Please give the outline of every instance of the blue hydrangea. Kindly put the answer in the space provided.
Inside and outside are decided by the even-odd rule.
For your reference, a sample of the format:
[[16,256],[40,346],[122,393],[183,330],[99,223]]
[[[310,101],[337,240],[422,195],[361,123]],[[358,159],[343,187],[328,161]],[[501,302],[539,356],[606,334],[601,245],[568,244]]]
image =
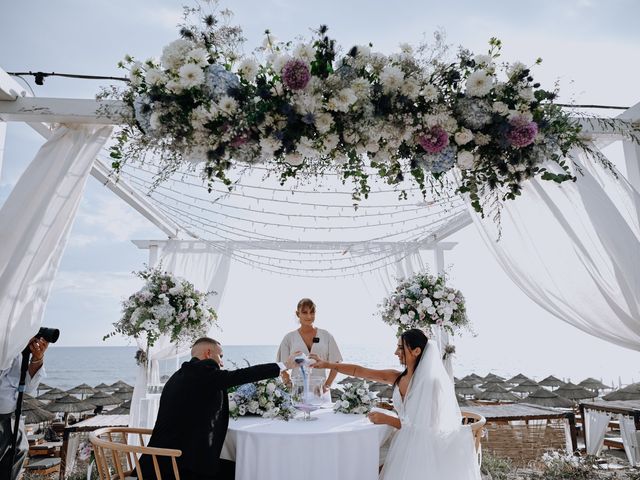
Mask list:
[[206,84],[213,98],[218,98],[225,95],[231,95],[232,91],[240,87],[240,82],[238,76],[234,73],[227,70],[221,65],[217,64],[213,64],[208,67],[206,75]]
[[257,389],[256,385],[252,384],[243,384],[245,385],[241,385],[236,391],[236,394],[243,397],[247,398],[251,398],[257,394]]
[[449,145],[440,152],[436,154],[425,154],[420,158],[419,162],[425,170],[435,173],[440,173],[445,172],[452,168],[455,164],[456,160],[457,151],[456,147]]
[[139,125],[142,130],[147,134],[151,129],[151,124],[150,119],[152,111],[151,107],[151,103],[150,99],[148,95],[142,95],[135,98],[134,103],[134,112],[135,118]]
[[473,129],[480,129],[489,123],[492,120],[491,107],[486,101],[482,100],[468,98],[464,98],[459,101],[457,108],[462,117],[463,122],[469,127]]

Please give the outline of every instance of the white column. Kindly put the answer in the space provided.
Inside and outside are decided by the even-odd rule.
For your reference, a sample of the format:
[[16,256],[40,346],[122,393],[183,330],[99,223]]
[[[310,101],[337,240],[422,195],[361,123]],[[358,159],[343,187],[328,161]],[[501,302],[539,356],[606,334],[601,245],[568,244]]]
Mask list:
[[627,173],[627,178],[628,180],[636,190],[640,191],[640,145],[637,144],[630,141],[623,141],[623,148]]
[[[640,145],[637,144],[630,141],[623,141],[623,148],[627,173],[627,179],[634,188],[635,190],[640,192]],[[638,217],[640,220],[640,205],[636,205]]]
[[444,250],[440,243],[436,243],[433,250],[434,256],[434,263],[436,271],[439,275],[443,274],[445,270],[444,263]]
[[148,263],[150,268],[153,268],[157,266],[159,255],[159,245],[157,244],[150,244],[148,248],[149,248],[149,261]]

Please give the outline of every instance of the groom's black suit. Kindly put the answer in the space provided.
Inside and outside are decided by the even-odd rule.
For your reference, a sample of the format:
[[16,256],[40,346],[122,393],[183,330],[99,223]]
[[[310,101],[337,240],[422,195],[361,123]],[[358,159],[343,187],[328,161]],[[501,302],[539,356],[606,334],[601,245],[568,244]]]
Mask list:
[[[182,480],[201,479],[216,479],[220,463],[219,458],[228,427],[229,416],[227,388],[278,376],[281,370],[277,363],[263,364],[231,371],[222,370],[214,360],[200,360],[194,357],[188,362],[183,363],[181,367],[168,381],[163,389],[156,421],[148,446],[178,449],[182,451],[182,456],[177,459],[179,471]],[[151,457],[144,454],[139,460],[144,479],[155,479],[154,469]],[[162,480],[174,479],[171,461],[160,463]]]

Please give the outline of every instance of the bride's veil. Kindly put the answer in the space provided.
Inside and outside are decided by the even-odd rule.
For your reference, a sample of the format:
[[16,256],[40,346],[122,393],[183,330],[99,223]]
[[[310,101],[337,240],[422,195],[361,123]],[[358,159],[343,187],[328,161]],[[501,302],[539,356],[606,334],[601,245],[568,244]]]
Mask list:
[[425,479],[480,480],[480,474],[472,434],[469,427],[463,426],[453,384],[442,363],[440,352],[435,342],[429,341],[413,376],[401,412],[401,429],[397,433],[390,448],[383,471],[383,479],[397,480],[421,478]]
[[405,414],[407,421],[414,425],[435,430],[439,432],[448,432],[459,429],[461,422],[461,415],[453,384],[444,367],[437,344],[429,340],[420,362],[412,378],[410,387],[404,405]]

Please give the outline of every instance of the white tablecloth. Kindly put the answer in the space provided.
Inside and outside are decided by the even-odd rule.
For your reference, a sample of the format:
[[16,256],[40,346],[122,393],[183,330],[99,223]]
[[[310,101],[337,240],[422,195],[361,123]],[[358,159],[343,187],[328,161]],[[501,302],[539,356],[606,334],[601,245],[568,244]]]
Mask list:
[[282,480],[300,478],[307,480],[374,480],[378,479],[379,448],[394,430],[391,426],[371,424],[364,415],[340,414],[327,409],[312,413],[319,420],[307,422],[295,420],[270,420],[257,417],[244,417],[229,421],[229,426],[221,458],[236,461],[236,480]]

